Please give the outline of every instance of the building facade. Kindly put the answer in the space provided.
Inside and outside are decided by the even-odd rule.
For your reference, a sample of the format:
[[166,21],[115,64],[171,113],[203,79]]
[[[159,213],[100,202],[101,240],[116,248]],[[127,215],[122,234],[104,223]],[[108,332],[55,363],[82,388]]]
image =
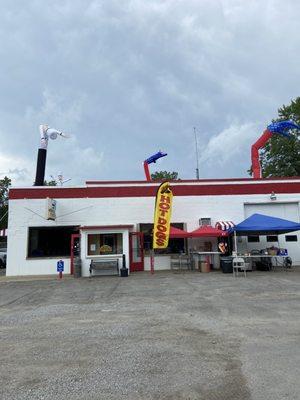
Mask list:
[[[89,265],[92,259],[118,259],[121,267],[125,255],[126,265],[131,272],[149,270],[150,266],[149,251],[151,247],[151,235],[153,220],[155,196],[159,183],[142,181],[112,182],[88,181],[84,187],[45,187],[11,188],[9,195],[9,210],[7,276],[56,274],[56,265],[59,260],[64,260],[66,273],[72,273],[71,258],[71,240],[80,240],[80,252],[83,276],[89,276]],[[235,225],[254,213],[259,213],[300,222],[300,177],[294,178],[205,180],[174,181],[170,183],[174,194],[172,217],[172,225],[190,231],[194,230],[202,223],[209,223],[214,226],[218,221],[233,221]],[[300,265],[300,231],[284,235],[240,238],[238,245],[240,250],[262,249],[274,245],[287,249],[295,265]],[[192,239],[172,239],[169,248],[155,255],[155,269],[170,269],[170,254],[201,249],[201,246],[207,246],[207,241],[196,241]],[[211,241],[211,248],[216,247],[217,241]]]

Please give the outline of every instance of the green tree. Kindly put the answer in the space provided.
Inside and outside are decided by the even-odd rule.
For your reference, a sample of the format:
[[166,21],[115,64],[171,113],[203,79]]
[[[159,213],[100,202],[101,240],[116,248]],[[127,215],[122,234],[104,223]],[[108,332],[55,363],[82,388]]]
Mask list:
[[0,179],[0,229],[2,229],[7,228],[8,218],[8,194],[9,188],[11,184],[11,179],[6,176],[2,179]]
[[151,179],[156,181],[165,180],[178,180],[178,172],[159,171],[155,171],[157,172],[151,174]]
[[[300,176],[300,131],[293,131],[289,139],[280,135],[273,135],[271,139],[268,141],[261,154],[261,159],[262,173],[263,177],[282,176]],[[286,120],[292,120],[300,126],[300,97],[295,98],[297,99],[291,101],[290,105],[283,105],[278,111],[278,117],[275,121]]]
[[44,186],[57,186],[57,182],[55,180],[51,180],[49,181],[45,180],[44,182]]

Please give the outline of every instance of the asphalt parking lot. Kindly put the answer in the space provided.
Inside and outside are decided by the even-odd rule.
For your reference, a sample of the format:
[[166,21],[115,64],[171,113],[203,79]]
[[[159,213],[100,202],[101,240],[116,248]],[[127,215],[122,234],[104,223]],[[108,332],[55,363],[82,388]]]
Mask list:
[[132,274],[129,278],[106,277],[87,279],[53,279],[14,281],[0,280],[0,382],[0,399],[76,399],[118,399],[141,400],[145,399],[220,400],[250,399],[255,400],[299,399],[300,388],[299,377],[299,337],[300,269],[286,272],[251,272],[247,277],[234,279],[231,275],[218,273],[203,274],[199,273],[174,274],[170,273],[158,273],[152,276],[147,273]]

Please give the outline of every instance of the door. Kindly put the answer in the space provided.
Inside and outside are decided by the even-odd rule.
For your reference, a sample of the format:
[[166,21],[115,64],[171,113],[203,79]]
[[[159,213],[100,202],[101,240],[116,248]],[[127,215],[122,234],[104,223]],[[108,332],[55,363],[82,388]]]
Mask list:
[[130,256],[130,272],[143,271],[144,271],[144,259],[143,238],[143,233],[141,232],[132,232],[129,234]]
[[71,237],[71,241],[70,260],[70,274],[73,275],[74,273],[74,257],[76,256],[80,256],[80,234],[72,234]]

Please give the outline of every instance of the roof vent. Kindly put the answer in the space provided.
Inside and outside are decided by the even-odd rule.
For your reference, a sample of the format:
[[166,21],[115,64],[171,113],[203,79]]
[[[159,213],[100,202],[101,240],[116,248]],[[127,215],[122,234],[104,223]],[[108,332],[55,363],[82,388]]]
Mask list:
[[199,225],[202,226],[207,226],[209,225],[210,227],[211,223],[211,218],[207,217],[203,218],[200,218],[199,221]]

